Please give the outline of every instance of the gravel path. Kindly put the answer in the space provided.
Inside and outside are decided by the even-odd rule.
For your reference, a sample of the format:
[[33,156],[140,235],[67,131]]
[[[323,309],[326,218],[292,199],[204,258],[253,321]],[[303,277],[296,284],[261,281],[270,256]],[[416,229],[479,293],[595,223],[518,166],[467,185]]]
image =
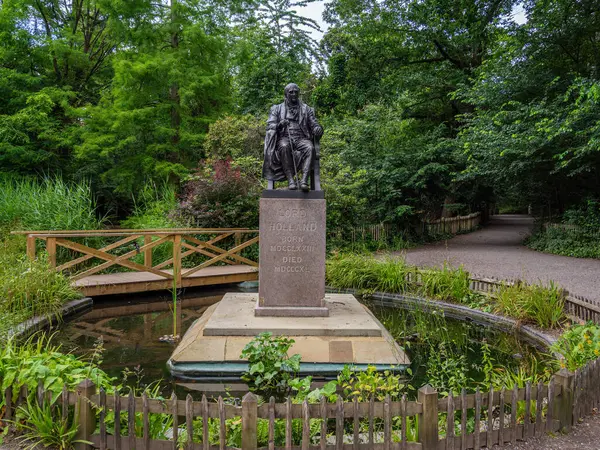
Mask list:
[[521,243],[533,228],[533,218],[523,215],[500,215],[493,217],[489,225],[478,231],[406,251],[406,259],[408,263],[420,266],[441,266],[446,260],[453,266],[463,265],[465,269],[474,274],[502,279],[522,279],[533,283],[541,281],[545,283],[552,280],[573,294],[600,300],[600,260],[575,258],[542,253],[528,249]]

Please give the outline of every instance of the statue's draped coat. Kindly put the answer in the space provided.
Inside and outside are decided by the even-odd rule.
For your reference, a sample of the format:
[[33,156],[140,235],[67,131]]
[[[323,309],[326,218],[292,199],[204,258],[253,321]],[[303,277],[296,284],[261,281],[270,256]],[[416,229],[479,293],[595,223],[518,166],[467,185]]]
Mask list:
[[[272,106],[270,112],[267,125],[264,147],[263,177],[269,180],[278,181],[282,181],[286,179],[280,158],[277,151],[278,132],[277,127],[280,122],[285,119],[287,110],[285,102],[280,104]],[[314,109],[300,101],[299,120],[299,125],[306,138],[312,141],[314,134],[316,128],[320,127],[315,116]]]

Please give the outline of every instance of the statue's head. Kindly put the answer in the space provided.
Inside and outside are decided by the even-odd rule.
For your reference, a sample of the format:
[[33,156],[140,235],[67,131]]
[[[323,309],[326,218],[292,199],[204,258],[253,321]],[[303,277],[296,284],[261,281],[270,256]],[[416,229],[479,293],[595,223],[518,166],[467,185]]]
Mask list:
[[295,83],[290,83],[284,88],[284,92],[285,98],[288,104],[295,105],[299,102],[300,89],[299,88]]

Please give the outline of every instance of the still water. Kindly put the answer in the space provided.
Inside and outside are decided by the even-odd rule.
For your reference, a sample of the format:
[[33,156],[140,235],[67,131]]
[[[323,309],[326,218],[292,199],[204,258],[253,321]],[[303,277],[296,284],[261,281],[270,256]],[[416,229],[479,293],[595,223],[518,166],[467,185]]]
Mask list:
[[[212,386],[175,383],[165,365],[176,345],[161,341],[163,336],[173,334],[173,298],[169,292],[162,293],[104,297],[97,298],[91,311],[62,326],[54,338],[55,342],[62,344],[63,350],[89,356],[96,355],[102,369],[120,382],[141,387],[159,381],[163,395],[169,395],[173,389],[179,394],[189,391],[222,390],[223,386]],[[473,382],[480,381],[481,375],[479,368],[484,364],[481,348],[482,342],[489,343],[491,355],[497,365],[511,371],[543,360],[544,356],[539,350],[521,341],[515,336],[472,323],[445,318],[421,316],[416,317],[403,310],[384,308],[372,308],[375,314],[407,352],[412,362],[413,384],[417,387],[428,382],[430,374],[442,370],[462,372]],[[226,292],[256,292],[256,283],[218,287],[187,289],[178,296],[178,333],[182,336],[192,323],[203,314],[207,307],[219,301]],[[233,391],[237,391],[240,386],[232,386]]]

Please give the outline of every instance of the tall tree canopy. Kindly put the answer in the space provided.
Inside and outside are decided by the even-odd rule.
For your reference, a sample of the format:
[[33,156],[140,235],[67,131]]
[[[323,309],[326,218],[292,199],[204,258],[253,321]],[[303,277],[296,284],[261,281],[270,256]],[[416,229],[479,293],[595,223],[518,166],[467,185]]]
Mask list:
[[[132,194],[150,180],[179,184],[202,159],[233,157],[252,174],[257,173],[261,148],[259,129],[270,105],[281,100],[283,87],[290,81],[298,83],[325,126],[322,148],[324,176],[334,221],[406,221],[475,210],[495,201],[540,205],[557,212],[587,198],[600,199],[599,147],[600,137],[600,36],[600,4],[591,0],[334,0],[327,2],[324,16],[329,28],[319,44],[309,34],[318,25],[298,11],[315,0],[1,0],[0,9],[0,170],[25,174],[60,173],[71,179],[89,179],[105,208],[127,208]],[[528,20],[516,24],[513,15],[516,7],[523,8]],[[240,124],[252,124],[252,136],[240,129]],[[238,147],[248,149],[250,159],[239,154]]]

